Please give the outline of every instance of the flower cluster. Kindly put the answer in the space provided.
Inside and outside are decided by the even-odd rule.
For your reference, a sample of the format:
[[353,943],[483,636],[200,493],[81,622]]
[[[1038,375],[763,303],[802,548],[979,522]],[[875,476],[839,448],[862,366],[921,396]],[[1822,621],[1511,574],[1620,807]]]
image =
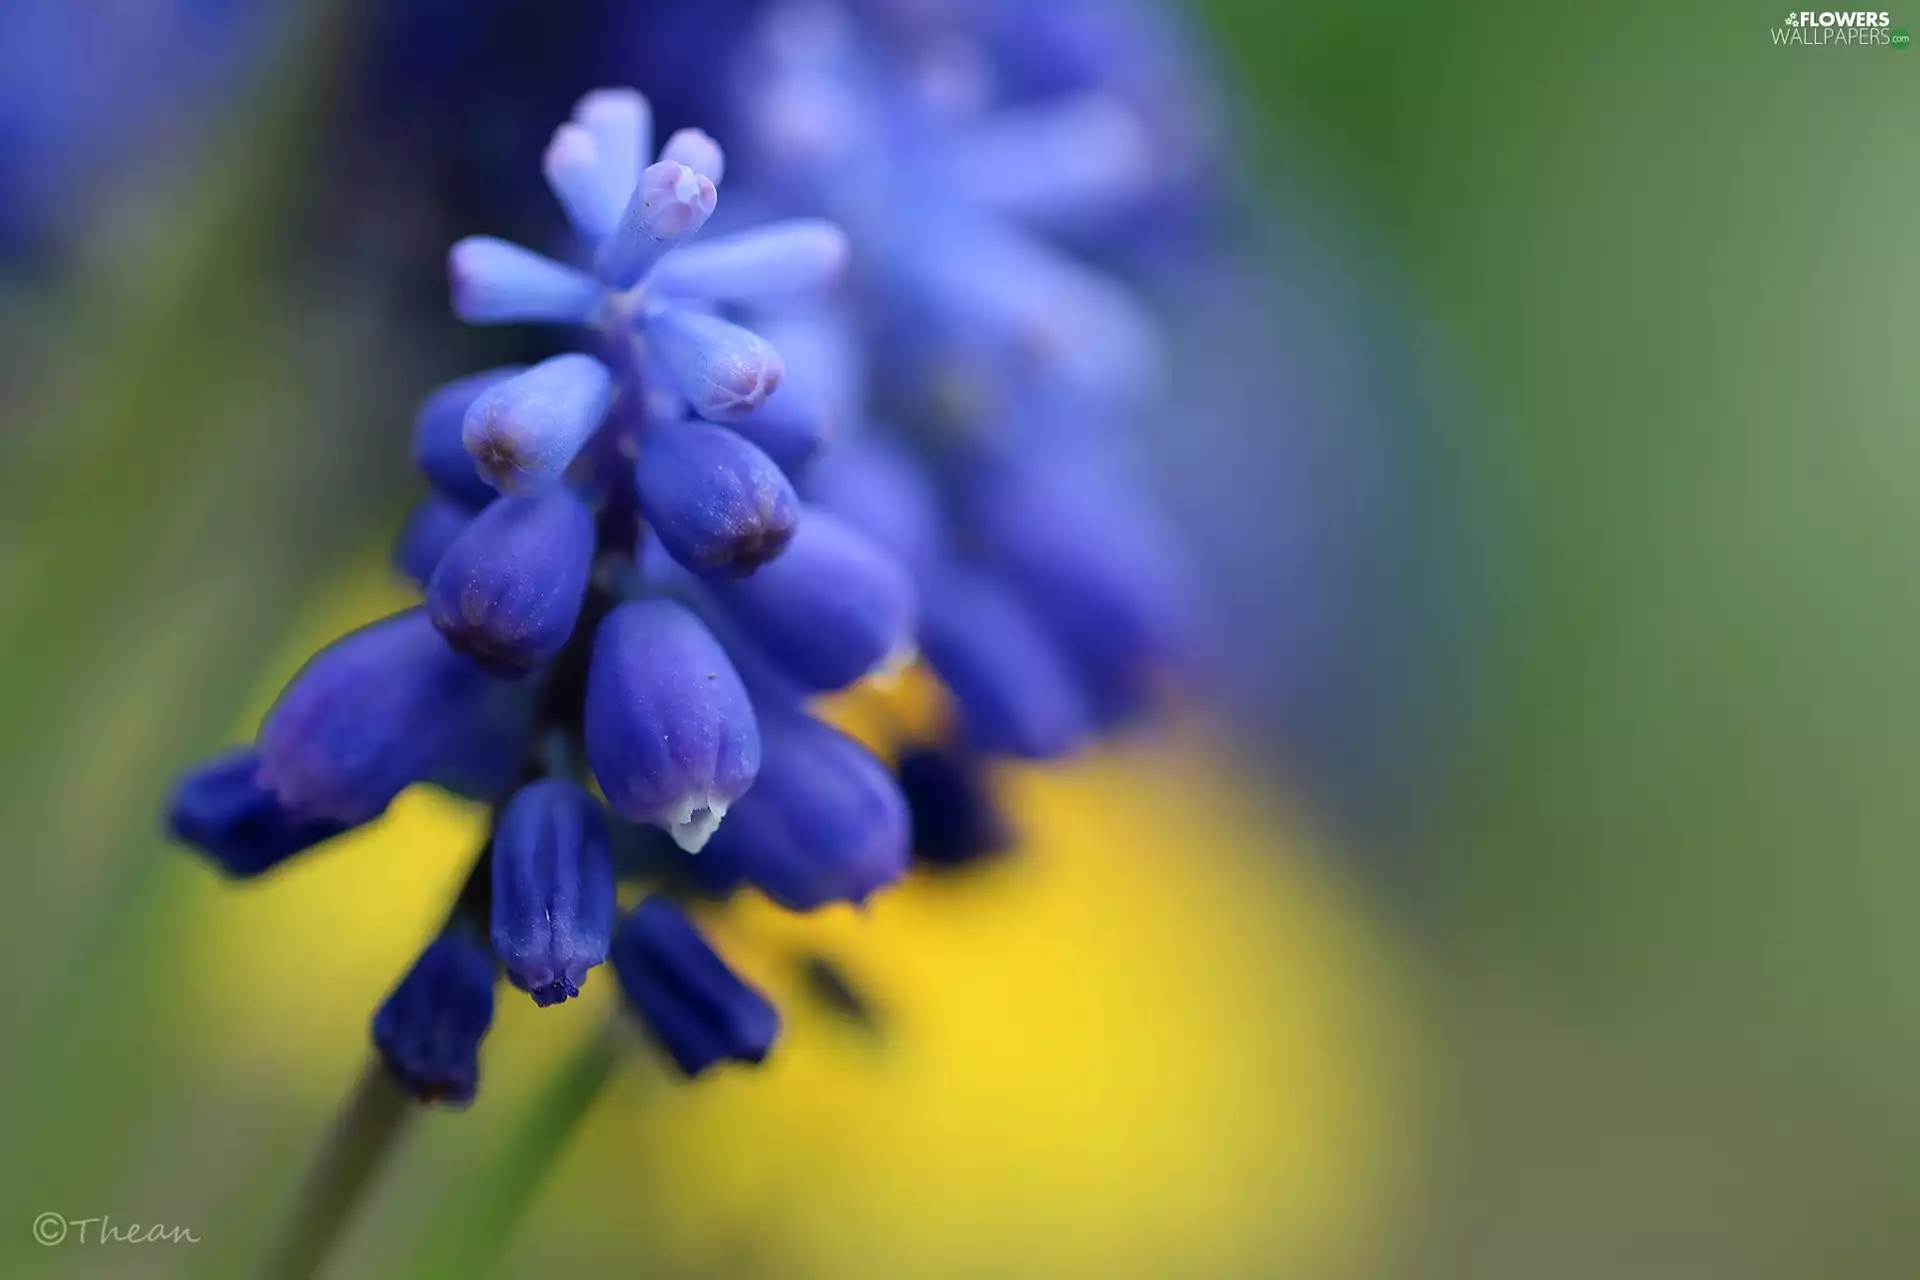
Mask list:
[[424,587],[424,605],[347,636],[312,659],[266,718],[255,744],[191,773],[174,798],[173,829],[235,876],[254,876],[323,840],[379,817],[405,787],[431,781],[496,803],[492,837],[469,895],[374,1020],[375,1042],[397,1076],[421,1095],[464,1101],[476,1087],[478,1042],[490,1023],[495,965],[541,1006],[575,997],[591,969],[610,959],[627,995],[684,1070],[764,1056],[778,1023],[763,999],[730,974],[673,903],[659,897],[617,920],[616,847],[647,825],[797,909],[863,899],[904,871],[910,818],[893,775],[864,748],[808,715],[805,700],[905,660],[913,648],[918,609],[911,576],[879,543],[799,498],[789,477],[821,446],[825,424],[809,400],[782,392],[784,363],[768,341],[722,314],[748,304],[831,291],[845,270],[849,246],[833,224],[793,220],[688,244],[715,212],[725,156],[706,134],[686,129],[668,138],[653,164],[649,105],[637,92],[591,92],[553,136],[545,172],[585,251],[579,268],[490,237],[462,240],[448,258],[454,311],[472,323],[541,321],[580,326],[595,350],[463,378],[428,397],[415,423],[414,456],[433,490],[404,530],[397,559]]
[[[190,773],[174,796],[172,829],[232,875],[247,878],[381,814],[406,787],[429,782],[493,805],[493,834],[447,923],[377,1014],[373,1040],[395,1076],[422,1098],[470,1099],[498,972],[543,1007],[575,997],[593,968],[609,961],[631,1006],[684,1072],[764,1057],[778,1032],[775,1010],[728,968],[664,889],[621,918],[615,887],[629,874],[708,894],[750,884],[792,911],[862,900],[903,873],[911,850],[932,863],[963,863],[1005,846],[1009,829],[991,803],[987,760],[1057,758],[1137,714],[1188,649],[1191,614],[1174,560],[1123,464],[1128,423],[1150,413],[1161,356],[1150,315],[1097,261],[1119,211],[1162,202],[1189,166],[1141,93],[1138,58],[1053,61],[1044,77],[990,0],[864,0],[865,13],[799,0],[768,5],[742,43],[735,107],[751,184],[737,205],[782,220],[730,227],[718,198],[728,159],[708,134],[683,128],[654,150],[650,104],[631,89],[589,92],[552,136],[543,168],[580,248],[567,262],[488,236],[459,241],[448,256],[453,310],[467,322],[573,325],[589,349],[464,377],[429,396],[415,421],[414,457],[432,490],[405,526],[395,557],[425,603],[336,641],[297,675],[248,747]],[[939,740],[886,743],[890,765],[813,714],[814,698],[913,664],[922,654],[951,697]]]

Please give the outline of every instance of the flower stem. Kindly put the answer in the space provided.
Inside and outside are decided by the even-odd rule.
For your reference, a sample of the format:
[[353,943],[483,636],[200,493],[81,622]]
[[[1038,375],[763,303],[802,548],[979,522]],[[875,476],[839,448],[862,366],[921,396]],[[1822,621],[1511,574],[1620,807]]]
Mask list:
[[613,1016],[576,1048],[517,1120],[499,1150],[470,1176],[446,1188],[439,1212],[405,1274],[477,1276],[496,1272],[521,1222],[607,1084],[629,1041]]
[[332,1133],[295,1203],[294,1210],[270,1254],[262,1273],[288,1280],[304,1280],[317,1274],[338,1245],[352,1216],[418,1109],[380,1062],[371,1060],[356,1087],[344,1103]]

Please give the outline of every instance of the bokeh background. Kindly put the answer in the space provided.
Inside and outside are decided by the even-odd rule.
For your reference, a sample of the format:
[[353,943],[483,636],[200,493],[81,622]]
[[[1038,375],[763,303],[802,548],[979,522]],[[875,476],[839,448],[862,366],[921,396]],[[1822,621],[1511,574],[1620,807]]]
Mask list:
[[[766,1072],[672,1086],[638,1046],[513,1230],[499,1206],[555,1124],[553,1077],[609,1010],[600,1000],[541,1015],[506,1001],[472,1112],[423,1117],[340,1263],[339,1275],[629,1273],[669,1276],[1909,1276],[1920,1263],[1920,866],[1920,706],[1915,322],[1920,53],[1774,46],[1775,10],[1747,2],[1465,5],[1207,0],[1188,15],[1227,83],[1257,273],[1226,295],[1188,291],[1181,351],[1251,366],[1232,405],[1197,396],[1156,438],[1169,504],[1227,625],[1214,711],[1064,770],[1003,779],[1028,841],[1007,867],[909,885],[868,912],[796,922],[746,904],[714,922],[735,958],[788,1005],[794,1035]],[[607,74],[555,32],[594,6],[299,6],[16,0],[0,16],[0,859],[0,939],[0,1270],[25,1275],[250,1274],[363,1052],[366,1016],[425,936],[479,831],[478,817],[434,796],[412,797],[379,829],[256,887],[227,888],[155,832],[172,773],[251,726],[306,651],[399,600],[383,546],[410,497],[405,426],[421,393],[486,356],[443,312],[437,247],[470,230],[513,231],[505,200],[477,227],[448,217],[508,181],[537,204],[533,174],[485,168],[516,146],[514,93],[540,128]],[[200,1245],[41,1248],[29,1234],[38,1212],[192,1227]],[[862,982],[879,1016],[856,1028],[808,993],[797,958],[826,953]]]

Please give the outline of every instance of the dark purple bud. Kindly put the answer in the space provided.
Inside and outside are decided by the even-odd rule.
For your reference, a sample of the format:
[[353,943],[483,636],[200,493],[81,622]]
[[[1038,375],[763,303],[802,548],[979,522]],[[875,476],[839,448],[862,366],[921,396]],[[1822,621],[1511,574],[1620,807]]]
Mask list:
[[510,981],[543,1008],[578,995],[588,970],[605,961],[615,921],[615,878],[607,826],[598,802],[573,782],[555,778],[534,783],[520,790],[500,815],[493,839],[492,943]]
[[255,782],[260,760],[256,751],[245,747],[225,753],[187,773],[178,784],[168,810],[168,827],[175,838],[202,851],[227,875],[242,879],[262,874],[287,859],[348,830],[346,825],[329,819],[298,821],[282,808],[273,794]]
[[388,1070],[407,1092],[421,1101],[461,1106],[471,1102],[476,1094],[479,1074],[478,1049],[493,1018],[495,974],[492,956],[478,941],[451,931],[433,941],[379,1009],[371,1026],[374,1044]]
[[912,814],[912,846],[916,858],[936,866],[958,867],[1007,852],[1014,844],[1014,835],[994,801],[981,760],[963,751],[949,747],[917,749],[904,753],[897,767],[897,777]]
[[779,1016],[766,998],[735,975],[679,908],[663,898],[651,897],[621,924],[613,944],[611,961],[630,1002],[681,1071],[690,1078],[723,1061],[762,1063],[779,1033]]

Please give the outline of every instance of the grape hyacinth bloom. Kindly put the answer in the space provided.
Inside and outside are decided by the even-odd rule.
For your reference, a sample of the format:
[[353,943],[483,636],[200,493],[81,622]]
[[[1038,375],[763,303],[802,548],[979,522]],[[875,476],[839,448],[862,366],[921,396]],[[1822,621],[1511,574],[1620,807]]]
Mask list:
[[779,1016],[765,997],[741,980],[724,964],[681,909],[665,899],[653,896],[642,903],[622,924],[613,944],[612,963],[628,998],[642,1014],[648,1027],[683,1073],[693,1077],[725,1060],[756,1064],[765,1058],[779,1032]]
[[[576,326],[588,349],[463,377],[428,396],[412,424],[412,456],[431,490],[406,524],[394,560],[424,592],[424,605],[354,632],[314,658],[279,699],[252,748],[221,757],[184,780],[169,815],[174,832],[235,876],[255,875],[313,845],[378,817],[407,786],[433,784],[493,806],[493,830],[440,934],[376,1016],[373,1041],[392,1077],[423,1100],[471,1100],[498,975],[545,1007],[575,998],[591,970],[611,957],[631,1004],[689,1075],[724,1059],[757,1063],[771,1049],[778,1018],[658,894],[621,925],[614,849],[654,827],[679,848],[632,873],[684,890],[700,882],[752,883],[799,909],[866,899],[905,867],[908,805],[891,772],[862,748],[805,715],[803,697],[840,689],[913,651],[917,609],[911,574],[881,545],[799,499],[787,470],[819,454],[842,358],[802,320],[781,325],[811,366],[795,394],[779,398],[786,366],[771,341],[731,318],[755,300],[821,307],[847,267],[848,243],[836,226],[813,217],[693,243],[715,210],[726,162],[718,143],[698,130],[674,134],[651,165],[651,109],[631,89],[590,92],[555,134],[544,161],[548,182],[580,240],[579,268],[491,237],[463,239],[448,256],[453,311],[473,323],[545,322]],[[744,804],[743,833],[713,872],[699,872],[697,856]],[[759,794],[765,723],[774,766]],[[777,443],[778,462],[753,441]]]
[[259,736],[256,780],[291,814],[306,820],[327,819],[353,827],[377,817],[404,788],[423,780],[486,692],[486,674],[477,664],[449,649],[422,612],[415,609],[355,632],[319,653],[294,679],[263,723]]
[[254,749],[242,748],[225,754],[188,773],[178,784],[168,812],[168,827],[176,839],[203,849],[223,873],[236,878],[251,878],[349,829],[347,824],[328,818],[296,818],[258,780],[260,757]]
[[[466,376],[429,395],[412,423],[412,455],[429,488],[394,554],[426,602],[325,649],[282,695],[252,750],[220,759],[182,783],[171,823],[233,875],[251,875],[379,815],[409,785],[434,784],[492,806],[492,832],[441,932],[376,1017],[375,1044],[393,1077],[422,1099],[471,1099],[498,976],[543,1006],[570,1002],[595,966],[610,962],[628,1004],[684,1074],[766,1058],[779,1015],[721,959],[670,895],[754,888],[794,912],[867,900],[921,859],[956,864],[1003,850],[1011,838],[988,783],[994,758],[1055,759],[1140,713],[1190,655],[1191,604],[1178,563],[1118,456],[1130,427],[1147,419],[1162,359],[1152,317],[1104,263],[1120,260],[1098,231],[1161,199],[1198,154],[1167,130],[1143,63],[1023,50],[999,0],[920,5],[858,0],[865,24],[824,0],[775,0],[744,40],[729,77],[749,155],[736,166],[710,134],[681,129],[656,149],[651,104],[628,88],[588,92],[553,134],[541,167],[576,242],[558,257],[482,234],[458,241],[446,259],[453,312],[473,325],[564,325],[579,348]],[[811,699],[911,665],[922,653],[950,696],[942,732],[866,748],[819,719]],[[762,226],[727,225],[719,195],[723,183],[748,186],[742,207],[785,215]],[[619,880],[644,882],[642,905],[620,918]]]
[[493,866],[492,941],[510,981],[544,1007],[578,995],[587,972],[606,958],[616,912],[614,867],[605,818],[597,802],[575,783],[551,777],[519,790],[500,816],[492,845]]
[[695,866],[702,883],[720,892],[750,882],[789,910],[805,912],[836,902],[864,903],[871,894],[901,878],[908,866],[910,823],[907,800],[890,771],[863,746],[834,729],[801,713],[770,717],[763,726],[764,762],[755,788],[742,799]]
[[474,517],[440,556],[427,587],[428,610],[435,627],[451,646],[505,675],[534,670],[557,656],[572,634],[585,598],[595,547],[595,522],[591,511],[577,494],[561,487],[543,494],[501,498]]
[[479,1080],[478,1048],[494,1017],[494,959],[480,942],[451,930],[434,939],[381,1007],[373,1020],[372,1035],[376,1049],[397,1080],[416,1098],[459,1106],[473,1101]]
[[610,804],[623,818],[663,826],[684,849],[697,853],[720,825],[730,806],[751,787],[760,767],[761,741],[748,693],[721,645],[694,614],[676,602],[661,599],[629,602],[613,612],[599,629],[588,680],[585,726],[586,748]]

